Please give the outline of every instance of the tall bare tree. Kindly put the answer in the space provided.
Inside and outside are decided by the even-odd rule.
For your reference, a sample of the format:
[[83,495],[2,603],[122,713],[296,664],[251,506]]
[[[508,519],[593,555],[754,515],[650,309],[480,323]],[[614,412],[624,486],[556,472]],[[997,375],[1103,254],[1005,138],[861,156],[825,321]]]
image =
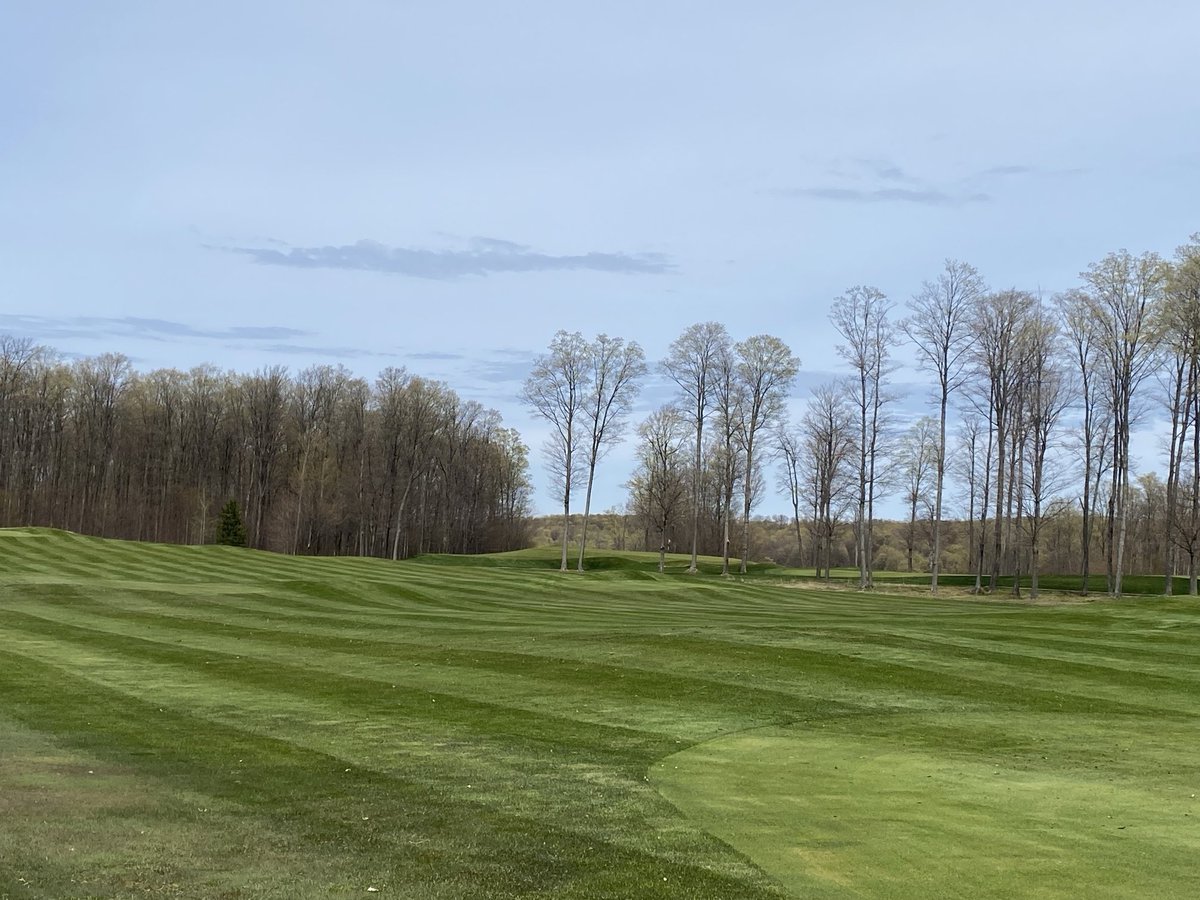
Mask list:
[[786,399],[799,367],[800,363],[784,342],[775,336],[763,334],[751,337],[736,344],[737,374],[744,390],[744,401],[739,431],[744,449],[745,469],[743,488],[742,553],[739,572],[746,573],[749,551],[749,526],[755,481],[755,443],[760,430],[777,422],[784,409]]
[[738,361],[732,345],[725,345],[717,354],[711,371],[712,391],[717,431],[715,447],[718,464],[719,524],[723,576],[729,576],[732,539],[733,496],[745,475],[745,447],[741,436],[747,399],[746,386],[739,374]]
[[644,352],[638,343],[600,334],[588,349],[588,387],[583,409],[584,426],[587,431],[587,441],[585,445],[586,488],[585,503],[579,546],[578,571],[583,572],[587,532],[596,466],[606,451],[623,436],[623,430],[630,409],[640,390],[641,382],[647,371]]
[[[929,417],[922,417],[916,421],[900,439],[897,449],[898,474],[904,487],[904,500],[909,510],[909,518],[905,536],[905,546],[908,572],[914,572],[914,556],[919,508],[930,506],[928,494],[930,474],[935,474],[939,449],[938,423]],[[931,552],[929,561],[932,569],[935,554]]]
[[775,443],[780,463],[780,489],[787,494],[792,512],[792,519],[796,540],[797,560],[803,560],[803,544],[800,508],[804,498],[804,437],[798,429],[781,425],[776,432]]
[[661,364],[662,369],[680,390],[680,406],[686,413],[694,432],[694,456],[691,475],[691,493],[692,525],[690,574],[697,572],[700,512],[700,489],[704,425],[713,401],[711,383],[714,369],[723,354],[728,354],[731,344],[730,338],[724,325],[711,321],[692,325],[670,345],[667,357]]
[[845,342],[836,349],[853,369],[851,393],[859,420],[859,482],[856,517],[857,557],[860,589],[865,590],[873,586],[873,558],[874,504],[879,483],[883,431],[885,424],[884,406],[892,399],[885,389],[884,379],[894,369],[889,358],[894,329],[888,317],[893,306],[884,293],[873,287],[855,286],[834,301],[829,318]]
[[1115,596],[1121,596],[1126,538],[1131,464],[1129,449],[1132,421],[1137,412],[1135,401],[1140,386],[1153,369],[1155,360],[1149,324],[1154,308],[1162,299],[1167,273],[1162,258],[1152,252],[1136,257],[1122,249],[1089,266],[1081,275],[1088,287],[1092,313],[1106,352],[1106,371],[1113,423],[1111,434],[1112,464],[1110,533],[1112,537],[1113,559],[1110,592]]
[[808,401],[802,422],[804,438],[804,460],[812,496],[814,546],[814,565],[817,577],[830,578],[832,546],[837,530],[853,500],[854,479],[850,470],[856,449],[854,414],[840,385],[824,384],[814,389]]
[[684,450],[687,440],[687,422],[676,407],[668,405],[655,411],[639,427],[638,467],[630,483],[633,504],[649,527],[657,533],[659,546],[658,572],[663,573],[669,534],[679,516],[687,494],[687,477]]
[[941,553],[941,530],[946,462],[948,408],[950,397],[963,383],[973,337],[970,327],[971,310],[986,290],[983,280],[972,266],[964,262],[947,260],[942,271],[934,282],[925,282],[920,292],[908,302],[909,315],[899,326],[916,348],[922,366],[933,371],[937,380],[935,398],[939,409],[937,454],[935,470],[935,498],[933,514],[933,546],[931,563],[931,593],[937,593]]
[[1030,597],[1038,598],[1042,533],[1048,516],[1058,512],[1059,506],[1051,504],[1061,485],[1053,466],[1051,454],[1059,421],[1070,400],[1070,383],[1066,377],[1058,345],[1060,336],[1054,315],[1039,306],[1027,331],[1025,405],[1024,417],[1027,451],[1025,524],[1030,546]]
[[1090,554],[1101,484],[1106,470],[1108,436],[1111,419],[1107,414],[1109,403],[1105,388],[1106,382],[1103,376],[1102,339],[1098,326],[1092,314],[1092,300],[1083,290],[1073,290],[1056,297],[1062,328],[1077,378],[1077,408],[1079,419],[1077,446],[1082,469],[1080,473],[1080,565],[1082,593],[1088,594],[1091,563]]
[[1170,546],[1164,576],[1164,593],[1172,594],[1177,554],[1181,551],[1186,555],[1189,595],[1197,594],[1197,565],[1200,548],[1200,233],[1196,233],[1189,243],[1177,248],[1167,279],[1165,302],[1161,304],[1154,321],[1157,337],[1165,359],[1166,403],[1171,425],[1168,459],[1166,526]]
[[581,461],[578,456],[584,406],[590,381],[590,347],[580,333],[560,330],[551,341],[548,353],[536,358],[533,369],[523,386],[522,398],[535,414],[551,424],[551,433],[544,448],[551,471],[555,478],[555,488],[563,502],[563,523],[561,545],[561,571],[566,572],[570,525],[570,502]]
[[979,375],[987,405],[989,422],[994,438],[995,454],[993,551],[989,590],[996,591],[1003,561],[1004,539],[1010,519],[1006,514],[1006,503],[1011,503],[1012,493],[1006,490],[1006,478],[1011,478],[1012,449],[1011,445],[1020,409],[1019,393],[1022,387],[1024,334],[1036,305],[1036,298],[1027,292],[1007,290],[987,295],[974,306],[971,325],[977,337],[974,352],[975,371]]

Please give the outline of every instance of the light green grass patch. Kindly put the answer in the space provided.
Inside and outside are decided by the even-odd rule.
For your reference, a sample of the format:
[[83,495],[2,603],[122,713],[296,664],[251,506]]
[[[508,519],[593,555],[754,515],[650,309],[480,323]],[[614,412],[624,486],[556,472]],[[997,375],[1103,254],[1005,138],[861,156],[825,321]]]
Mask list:
[[[1200,846],[1200,809],[1194,770],[1171,771],[1171,760],[1193,759],[1200,732],[1192,723],[1147,735],[1144,723],[1045,716],[1005,718],[1004,723],[1036,752],[955,748],[946,744],[946,736],[959,730],[994,729],[1002,723],[991,717],[918,717],[890,734],[866,735],[819,727],[770,728],[714,739],[673,755],[652,768],[651,780],[676,806],[774,875],[796,897],[1035,897],[1182,898],[1195,896],[1194,865]],[[1070,747],[1067,763],[1058,754],[1086,735],[1094,745]],[[1120,774],[1114,774],[1113,756],[1123,756]]]

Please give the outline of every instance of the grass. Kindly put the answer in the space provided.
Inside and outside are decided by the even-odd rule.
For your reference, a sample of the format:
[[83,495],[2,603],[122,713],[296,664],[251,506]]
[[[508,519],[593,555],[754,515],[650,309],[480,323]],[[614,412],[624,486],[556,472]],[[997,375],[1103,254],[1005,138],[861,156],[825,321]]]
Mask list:
[[687,559],[673,556],[669,575],[655,575],[656,554],[605,554],[587,575],[557,572],[552,550],[476,558],[429,557],[398,564],[375,560],[289,558],[225,548],[140,545],[18,528],[0,534],[0,897],[328,897],[347,896],[454,897],[1186,897],[1194,894],[1191,864],[1200,845],[1200,611],[1193,600],[1152,598],[1033,606],[990,601],[813,590],[784,583],[798,574],[763,567],[746,580],[680,576]]

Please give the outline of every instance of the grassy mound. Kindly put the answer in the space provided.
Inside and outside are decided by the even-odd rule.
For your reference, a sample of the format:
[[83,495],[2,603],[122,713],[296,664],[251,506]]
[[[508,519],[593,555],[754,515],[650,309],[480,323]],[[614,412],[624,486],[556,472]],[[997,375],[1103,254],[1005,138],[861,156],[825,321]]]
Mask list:
[[[1179,861],[1200,849],[1190,794],[1199,792],[1200,611],[1187,598],[1043,606],[815,591],[776,584],[770,570],[739,580],[654,574],[655,555],[603,554],[589,574],[559,573],[550,550],[475,559],[432,557],[409,561],[289,558],[230,548],[145,545],[18,529],[0,538],[0,897],[312,897],[379,895],[411,897],[701,897],[986,895],[989,871],[1007,894],[1133,896],[1135,868],[1145,873],[1143,896],[1185,896],[1192,886]],[[1035,844],[1043,849],[1028,867],[1013,864]]]

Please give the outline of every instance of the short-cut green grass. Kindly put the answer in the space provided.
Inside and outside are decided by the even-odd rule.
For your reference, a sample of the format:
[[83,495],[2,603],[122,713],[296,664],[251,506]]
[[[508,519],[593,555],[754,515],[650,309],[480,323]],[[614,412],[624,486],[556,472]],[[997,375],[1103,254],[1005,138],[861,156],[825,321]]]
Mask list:
[[408,561],[292,558],[222,547],[179,547],[104,541],[49,530],[0,530],[0,897],[830,897],[1192,897],[1200,832],[1200,609],[1194,600],[1145,597],[1041,605],[818,589],[785,583],[797,574],[761,567],[744,579],[682,574],[683,556],[659,577],[654,554],[598,553],[588,574],[560,573],[547,550],[474,558],[431,557]]

